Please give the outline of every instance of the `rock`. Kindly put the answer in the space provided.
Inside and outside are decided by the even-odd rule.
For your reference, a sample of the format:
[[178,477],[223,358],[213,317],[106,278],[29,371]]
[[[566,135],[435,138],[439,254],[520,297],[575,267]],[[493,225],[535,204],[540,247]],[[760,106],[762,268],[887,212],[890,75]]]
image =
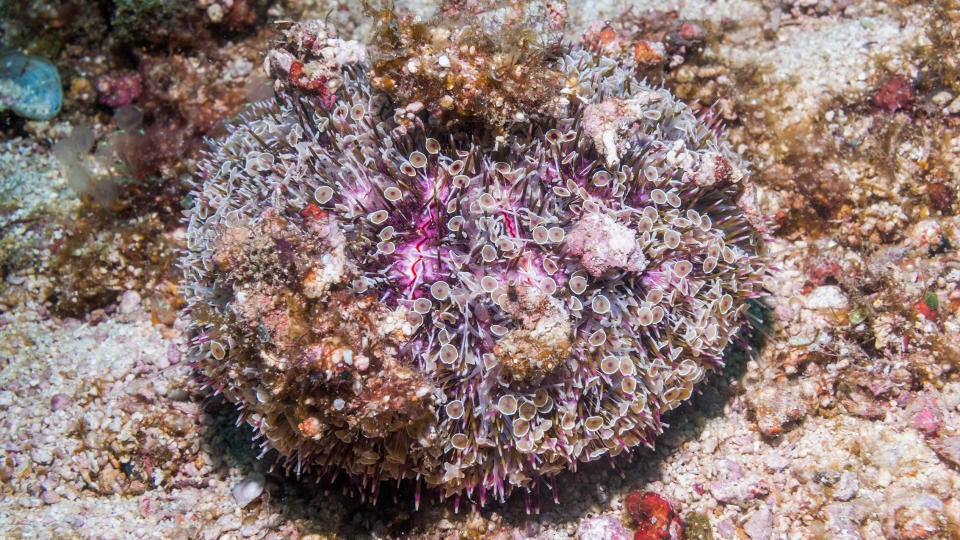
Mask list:
[[848,501],[854,498],[859,490],[859,481],[856,473],[852,471],[843,471],[839,479],[833,487],[833,498],[840,501]]
[[790,464],[790,460],[775,452],[770,452],[764,456],[763,460],[764,466],[771,470],[778,471],[787,468]]
[[832,285],[826,285],[815,288],[806,298],[806,306],[808,309],[821,310],[832,309],[843,310],[847,308],[849,301],[840,288],[840,287]]
[[940,435],[939,437],[927,439],[927,443],[941,458],[960,467],[960,435],[948,436]]
[[884,530],[887,536],[892,538],[913,539],[933,538],[940,530],[940,524],[946,521],[944,514],[944,506],[940,499],[930,493],[910,491],[903,491],[891,497],[884,506],[882,518]]
[[747,397],[748,405],[753,415],[759,430],[765,437],[774,437],[783,433],[785,424],[800,420],[808,414],[810,407],[805,398],[796,389],[782,385],[774,384],[751,393]]
[[859,540],[863,538],[859,531],[859,526],[858,522],[862,520],[862,516],[858,515],[857,508],[852,503],[834,503],[823,507],[822,512],[825,522],[826,530],[830,538],[837,540]]
[[135,291],[129,290],[124,292],[121,298],[119,306],[119,312],[125,315],[134,313],[140,309],[141,305],[141,296]]
[[232,494],[235,502],[242,508],[248,505],[260,496],[264,488],[265,478],[261,473],[252,473],[233,487]]
[[772,531],[772,516],[768,506],[763,505],[744,523],[743,528],[747,535],[753,540],[770,540]]
[[944,110],[947,114],[960,114],[960,97],[956,97]]
[[609,516],[599,516],[597,517],[585,520],[580,524],[577,530],[576,537],[581,540],[628,540],[632,537],[624,528],[619,519]]
[[45,491],[41,496],[41,501],[47,505],[51,505],[55,504],[61,500],[61,497],[56,493],[52,491]]
[[757,497],[769,493],[769,488],[764,478],[758,474],[754,473],[750,473],[739,479],[735,480],[731,480],[727,479],[714,482],[710,485],[710,491],[714,498],[721,502],[731,504],[741,504]]
[[50,406],[50,410],[54,412],[67,408],[71,403],[71,398],[67,395],[63,393],[58,393],[51,398]]
[[34,449],[31,453],[31,458],[35,464],[44,465],[48,465],[52,463],[54,458],[50,448],[43,447]]
[[0,47],[0,110],[10,109],[19,116],[36,120],[48,120],[59,112],[62,102],[62,93],[61,82],[56,67],[48,60],[41,57],[26,55],[13,49]]

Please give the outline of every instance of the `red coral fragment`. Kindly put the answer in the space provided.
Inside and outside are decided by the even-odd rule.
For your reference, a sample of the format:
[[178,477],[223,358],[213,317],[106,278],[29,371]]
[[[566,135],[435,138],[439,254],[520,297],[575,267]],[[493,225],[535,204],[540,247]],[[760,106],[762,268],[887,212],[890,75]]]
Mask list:
[[875,108],[890,112],[892,112],[909,106],[914,100],[916,96],[913,86],[909,80],[903,75],[898,75],[888,79],[878,87],[872,98],[872,102]]
[[336,95],[329,90],[326,84],[327,80],[324,76],[319,75],[315,77],[310,77],[303,73],[304,64],[296,61],[290,64],[289,75],[289,81],[294,85],[304,89],[315,93],[324,109],[331,110],[336,101]]
[[633,540],[685,540],[686,536],[682,522],[679,517],[664,498],[653,492],[631,492],[626,498],[624,505],[631,522],[638,525]]
[[808,271],[810,283],[818,287],[825,284],[830,277],[837,282],[842,275],[842,269],[838,263],[824,258],[811,261]]
[[300,215],[306,218],[317,220],[322,219],[327,216],[327,212],[323,211],[323,210],[313,203],[310,203],[300,211]]
[[913,306],[914,311],[924,317],[929,321],[935,322],[937,319],[937,315],[936,311],[931,308],[924,300],[918,300]]

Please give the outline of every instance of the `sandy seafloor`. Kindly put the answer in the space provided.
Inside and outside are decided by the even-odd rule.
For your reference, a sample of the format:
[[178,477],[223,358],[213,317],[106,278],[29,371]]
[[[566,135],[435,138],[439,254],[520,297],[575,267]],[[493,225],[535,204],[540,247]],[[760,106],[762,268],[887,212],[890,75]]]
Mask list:
[[[638,450],[619,472],[600,462],[560,477],[556,505],[544,494],[539,513],[527,515],[522,495],[479,510],[428,501],[416,512],[407,499],[370,504],[321,484],[268,471],[229,407],[198,389],[182,356],[183,322],[160,304],[169,275],[164,269],[184,235],[173,220],[150,214],[118,214],[110,227],[86,217],[50,146],[80,124],[92,126],[101,140],[117,128],[91,86],[115,52],[67,45],[58,61],[65,87],[64,111],[52,120],[6,125],[0,152],[0,429],[0,538],[570,538],[633,537],[623,519],[622,500],[631,491],[654,491],[669,500],[681,517],[694,514],[712,530],[690,537],[726,539],[819,538],[960,538],[960,219],[960,45],[960,5],[949,0],[886,2],[863,0],[760,0],[587,2],[569,1],[568,39],[578,40],[591,21],[647,17],[696,22],[709,34],[703,51],[669,71],[664,83],[688,101],[719,102],[738,151],[752,161],[762,211],[774,221],[766,328],[753,358],[731,358],[727,370],[701,383],[701,394],[669,415],[655,451]],[[256,31],[234,40],[219,40],[169,61],[204,73],[182,97],[258,74],[269,38]],[[328,15],[346,36],[363,37],[369,26],[357,7],[321,2],[290,2],[272,6],[266,20]],[[108,302],[72,305],[63,298],[99,285],[114,291]],[[643,28],[620,29],[625,51]],[[424,15],[432,8],[417,3],[409,8]]]

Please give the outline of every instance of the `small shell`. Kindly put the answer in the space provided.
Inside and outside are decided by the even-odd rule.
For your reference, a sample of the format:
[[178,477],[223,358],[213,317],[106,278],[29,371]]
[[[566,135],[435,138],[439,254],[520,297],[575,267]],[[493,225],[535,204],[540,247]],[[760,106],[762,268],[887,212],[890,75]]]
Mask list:
[[499,283],[497,279],[491,276],[485,276],[481,278],[480,283],[481,287],[485,292],[490,293],[497,290]]
[[513,433],[515,437],[522,437],[529,432],[529,422],[524,419],[519,418],[512,421]]
[[707,274],[711,273],[716,267],[718,263],[717,257],[707,257],[703,262],[703,273]]
[[518,405],[517,400],[514,396],[507,394],[500,397],[497,404],[498,409],[503,415],[510,416],[517,412]]
[[653,221],[647,217],[643,217],[638,223],[637,227],[638,231],[642,233],[651,231],[654,225]]
[[367,215],[370,222],[376,225],[383,223],[389,216],[388,212],[385,210],[378,210]]
[[431,154],[437,154],[440,149],[440,143],[435,139],[431,138],[427,138],[425,142],[425,149]]
[[565,236],[565,233],[563,229],[559,227],[551,227],[548,231],[548,239],[552,242],[557,243],[562,242]]
[[551,295],[557,290],[557,286],[555,280],[549,277],[544,277],[540,282],[540,288],[547,294]]
[[469,443],[469,439],[466,435],[461,433],[457,433],[451,437],[451,444],[455,449],[460,450],[465,450]]
[[434,283],[430,286],[431,296],[436,300],[441,301],[445,299],[449,296],[450,288],[446,282],[439,281]]
[[707,215],[702,215],[700,225],[701,230],[705,232],[710,230],[712,226],[712,219]]
[[652,325],[654,317],[651,309],[644,307],[638,311],[637,316],[637,322],[642,326],[647,326]]
[[390,241],[382,241],[377,244],[378,252],[385,255],[389,255],[394,253],[396,247],[394,243]]
[[414,311],[420,314],[426,314],[432,309],[433,305],[429,299],[421,297],[417,299],[413,302],[413,307]]
[[667,203],[667,195],[662,189],[656,189],[651,192],[650,196],[653,202],[658,205],[663,205]]
[[467,175],[458,174],[453,177],[452,182],[454,186],[461,189],[467,187],[470,183],[470,179]]
[[516,441],[515,448],[519,451],[525,453],[532,452],[534,444],[529,438],[523,438]]
[[549,233],[546,227],[539,225],[532,230],[532,237],[534,241],[538,244],[542,244],[546,243],[549,239]]
[[457,160],[450,163],[447,167],[447,171],[452,175],[458,175],[462,172],[465,167],[465,164],[463,160]]
[[542,263],[543,269],[549,274],[555,274],[559,268],[556,262],[551,259],[545,258]]
[[447,403],[445,407],[445,411],[448,417],[455,420],[461,418],[463,415],[465,410],[462,401],[458,400],[454,400]]
[[592,180],[593,184],[601,187],[607,185],[611,181],[612,177],[608,171],[600,170],[593,175]]
[[728,294],[725,294],[720,298],[719,307],[721,313],[725,314],[732,308],[733,304],[733,300],[732,296]]
[[600,364],[600,368],[602,372],[608,375],[611,375],[619,371],[620,363],[620,358],[613,356],[608,356],[601,360]]
[[561,142],[563,135],[561,132],[555,129],[550,129],[545,135],[545,137],[549,143],[554,144]]
[[491,353],[484,353],[482,356],[483,366],[488,370],[493,369],[498,363],[496,356]]
[[603,344],[606,340],[606,333],[603,329],[599,329],[591,334],[588,339],[589,344],[594,347],[598,347]]
[[320,204],[325,204],[331,200],[334,194],[334,190],[328,186],[320,186],[315,190],[314,195],[315,200]]
[[363,118],[366,112],[362,105],[357,104],[351,108],[350,115],[353,120],[359,120]]
[[493,245],[487,244],[481,248],[480,253],[482,258],[484,262],[491,262],[497,258],[497,250]]
[[591,306],[593,311],[598,314],[604,314],[610,311],[611,306],[608,298],[604,295],[600,294],[593,298]]
[[523,402],[519,405],[518,409],[519,417],[524,420],[529,420],[533,418],[537,412],[537,408],[535,404],[531,401],[527,400],[523,400]]
[[490,211],[496,208],[497,202],[495,198],[491,194],[487,193],[482,193],[479,198],[478,201],[481,207],[485,211]]
[[416,169],[411,163],[407,162],[403,162],[400,166],[401,172],[411,177],[416,175]]
[[602,428],[604,423],[602,418],[599,416],[590,416],[584,421],[584,425],[587,431],[593,432],[598,430]]
[[661,301],[663,297],[663,293],[661,289],[652,289],[648,291],[646,296],[645,301],[651,304],[657,304]]
[[457,350],[454,346],[450,344],[446,344],[441,347],[439,354],[439,358],[442,363],[447,364],[453,364],[457,359],[459,355]]
[[663,233],[664,241],[668,248],[673,249],[678,248],[681,238],[680,233],[674,230],[668,230]]
[[413,151],[415,152],[411,153],[409,158],[410,164],[417,168],[424,168],[427,164],[427,157],[423,153],[418,151]]
[[456,232],[460,230],[465,223],[465,219],[461,216],[455,216],[450,218],[447,223],[447,227],[452,231]]
[[495,325],[490,325],[490,330],[495,336],[500,337],[507,334],[509,331],[507,328],[501,325]]
[[571,277],[568,283],[571,290],[574,294],[582,294],[586,290],[587,286],[587,281],[585,277],[578,275],[574,275],[576,276]]
[[391,186],[384,189],[384,196],[387,200],[391,202],[395,202],[403,198],[403,193],[401,189],[395,186]]
[[211,354],[214,358],[218,360],[222,360],[225,358],[227,350],[222,344],[216,341],[210,341],[210,350]]
[[681,203],[681,199],[675,192],[671,191],[671,192],[667,194],[667,202],[671,207],[675,208],[679,207]]
[[683,260],[684,261],[679,261],[673,266],[673,270],[676,275],[682,278],[687,276],[691,272],[693,268],[693,264],[689,261]]
[[636,381],[633,377],[627,376],[622,379],[621,384],[621,390],[626,394],[633,394],[636,389]]
[[534,393],[533,402],[536,407],[541,408],[545,406],[550,398],[549,393],[545,389],[541,388]]

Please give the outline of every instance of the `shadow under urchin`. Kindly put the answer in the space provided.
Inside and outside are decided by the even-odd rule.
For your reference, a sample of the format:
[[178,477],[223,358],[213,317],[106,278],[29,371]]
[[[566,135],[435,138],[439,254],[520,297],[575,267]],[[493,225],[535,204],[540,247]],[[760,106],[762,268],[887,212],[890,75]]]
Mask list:
[[275,463],[295,475],[310,470],[321,479],[343,477],[347,486],[376,500],[384,483],[411,482],[416,506],[423,490],[482,506],[491,499],[503,502],[516,487],[536,495],[544,482],[555,495],[555,476],[584,462],[621,455],[642,444],[650,447],[662,429],[660,415],[684,402],[705,374],[721,365],[724,351],[745,324],[747,301],[762,295],[764,225],[749,202],[750,185],[741,161],[720,137],[716,118],[709,112],[699,117],[666,90],[645,87],[608,57],[571,47],[554,60],[575,86],[558,99],[557,114],[515,125],[499,138],[489,131],[440,130],[425,111],[415,122],[397,122],[392,112],[401,105],[368,84],[365,65],[347,68],[330,110],[305,98],[286,95],[255,105],[205,157],[193,189],[194,206],[186,211],[187,249],[180,261],[195,363],[207,386],[234,403],[254,430],[264,454],[275,448]]

